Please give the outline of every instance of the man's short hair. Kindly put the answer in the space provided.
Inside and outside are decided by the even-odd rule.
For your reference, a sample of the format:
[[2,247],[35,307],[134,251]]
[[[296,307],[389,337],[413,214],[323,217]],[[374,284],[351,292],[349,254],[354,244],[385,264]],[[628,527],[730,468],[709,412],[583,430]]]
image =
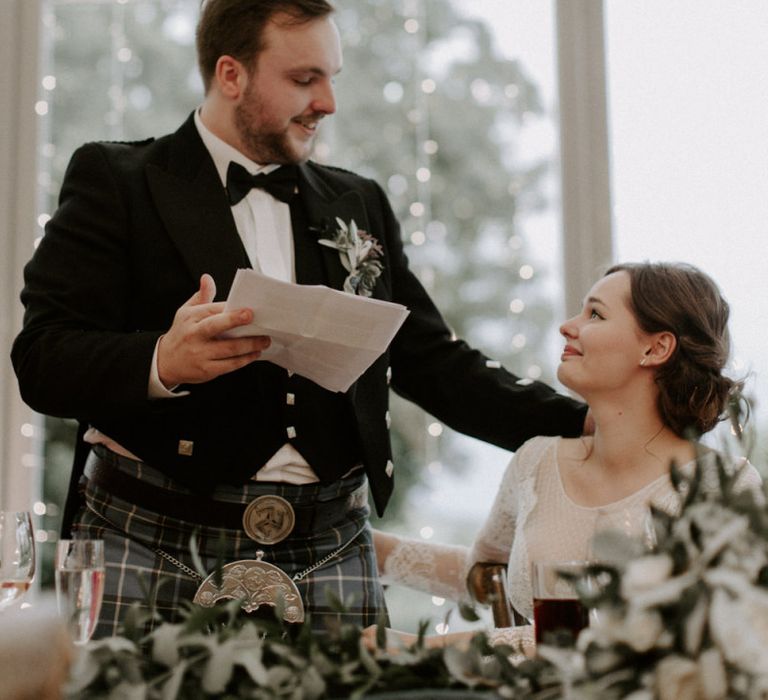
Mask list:
[[286,24],[300,24],[329,15],[335,8],[326,0],[203,0],[196,36],[198,62],[206,93],[209,89],[214,75],[217,61],[222,55],[229,55],[241,62],[250,72],[255,66],[259,53],[265,48],[263,40],[264,28],[273,16],[279,13],[287,15]]

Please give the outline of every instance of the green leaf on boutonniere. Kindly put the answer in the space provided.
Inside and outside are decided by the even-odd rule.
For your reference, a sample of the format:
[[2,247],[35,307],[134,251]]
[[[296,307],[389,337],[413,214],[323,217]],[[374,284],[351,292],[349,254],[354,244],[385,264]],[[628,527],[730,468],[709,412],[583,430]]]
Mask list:
[[319,238],[318,243],[324,246],[336,249],[339,253],[340,261],[349,274],[345,280],[343,287],[345,292],[367,297],[371,296],[376,281],[384,269],[383,265],[379,259],[383,256],[383,249],[379,242],[374,237],[358,227],[355,221],[351,220],[348,224],[337,216],[336,220],[337,228],[333,231],[327,231],[329,225],[325,224],[320,234],[327,237]]

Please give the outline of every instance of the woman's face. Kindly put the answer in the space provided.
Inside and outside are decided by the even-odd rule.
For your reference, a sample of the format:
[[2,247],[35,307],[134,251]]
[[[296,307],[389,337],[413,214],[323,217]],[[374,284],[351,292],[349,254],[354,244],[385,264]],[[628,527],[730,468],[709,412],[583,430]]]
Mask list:
[[566,341],[557,372],[558,379],[566,386],[586,398],[600,392],[610,392],[626,388],[633,379],[643,372],[642,362],[646,351],[650,347],[649,336],[641,330],[629,306],[630,290],[630,277],[626,271],[618,271],[601,279],[592,287],[583,305],[581,313],[562,324],[560,331]]

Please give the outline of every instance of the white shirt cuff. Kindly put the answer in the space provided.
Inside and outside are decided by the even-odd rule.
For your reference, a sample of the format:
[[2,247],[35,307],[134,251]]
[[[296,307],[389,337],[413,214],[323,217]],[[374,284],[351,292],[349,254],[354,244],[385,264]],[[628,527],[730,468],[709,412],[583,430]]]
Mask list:
[[148,399],[174,398],[189,395],[190,391],[174,391],[175,387],[168,389],[164,386],[159,377],[158,364],[158,351],[160,340],[159,338],[154,348],[148,385]]

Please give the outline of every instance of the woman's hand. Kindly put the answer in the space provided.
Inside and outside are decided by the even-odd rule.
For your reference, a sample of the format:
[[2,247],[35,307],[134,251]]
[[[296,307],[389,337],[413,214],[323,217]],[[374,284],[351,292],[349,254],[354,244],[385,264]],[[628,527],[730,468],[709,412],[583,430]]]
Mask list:
[[[386,644],[385,648],[388,653],[393,654],[411,646],[418,640],[416,635],[387,628],[385,628],[386,640]],[[366,647],[370,651],[375,651],[379,648],[377,644],[377,635],[378,625],[373,624],[363,629],[361,638]]]

